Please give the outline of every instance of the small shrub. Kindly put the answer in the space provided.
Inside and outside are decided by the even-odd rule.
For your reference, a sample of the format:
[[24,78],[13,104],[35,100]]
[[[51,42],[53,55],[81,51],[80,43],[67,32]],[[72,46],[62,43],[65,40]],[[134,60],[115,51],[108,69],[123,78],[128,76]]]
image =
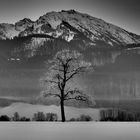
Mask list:
[[45,121],[46,119],[45,118],[45,114],[42,112],[38,112],[36,113],[35,113],[32,119],[34,121]]
[[13,117],[12,118],[13,121],[20,121],[20,116],[18,112],[15,112]]
[[0,116],[0,121],[10,121],[10,119],[7,115],[4,115]]
[[47,113],[46,115],[42,112],[37,112],[39,113],[35,113],[32,119],[32,121],[57,121],[57,117],[58,119],[57,114],[53,113]]
[[46,116],[46,121],[57,121],[57,117],[58,119],[57,114],[53,113],[52,113],[47,113]]
[[21,116],[20,121],[31,121],[30,118],[22,117]]
[[71,118],[70,121],[76,121],[76,118]]
[[83,113],[80,117],[76,118],[71,118],[70,121],[92,121],[93,120],[89,115],[85,115]]
[[88,115],[84,115],[84,114],[80,116],[79,121],[92,121],[93,119]]

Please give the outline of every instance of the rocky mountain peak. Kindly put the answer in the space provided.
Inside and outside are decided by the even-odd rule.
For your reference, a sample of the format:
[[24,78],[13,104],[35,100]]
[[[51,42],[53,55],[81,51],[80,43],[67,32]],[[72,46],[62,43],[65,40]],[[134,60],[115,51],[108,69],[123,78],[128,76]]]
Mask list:
[[[35,21],[35,22],[27,18],[25,18],[15,23],[15,25],[9,27],[9,25],[0,26],[0,34],[1,39],[6,38],[12,38],[19,35],[26,36],[33,34],[42,34],[49,35],[56,38],[60,38],[65,40],[68,42],[76,40],[81,40],[79,41],[85,42],[85,46],[89,45],[87,44],[92,44],[92,46],[97,46],[101,44],[107,44],[112,47],[117,45],[121,45],[134,44],[140,43],[140,37],[121,28],[112,24],[108,23],[101,19],[93,17],[87,14],[83,13],[81,13],[72,9],[70,10],[63,10],[59,12],[49,12],[39,17],[39,19]],[[67,25],[62,23],[64,23],[63,21],[68,24]],[[63,25],[66,28],[62,28]]]
[[15,29],[19,31],[23,31],[27,28],[32,26],[34,22],[28,18],[25,18],[15,23]]
[[61,10],[61,12],[65,12],[69,14],[73,14],[77,13],[77,11],[73,9],[69,9],[71,10]]

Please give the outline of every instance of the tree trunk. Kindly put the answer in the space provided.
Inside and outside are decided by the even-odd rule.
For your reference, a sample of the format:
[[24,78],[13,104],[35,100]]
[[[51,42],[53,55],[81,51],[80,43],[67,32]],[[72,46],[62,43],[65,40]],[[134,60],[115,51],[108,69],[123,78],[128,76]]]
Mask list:
[[64,100],[61,100],[61,114],[62,122],[65,122],[66,121],[65,117],[64,104]]

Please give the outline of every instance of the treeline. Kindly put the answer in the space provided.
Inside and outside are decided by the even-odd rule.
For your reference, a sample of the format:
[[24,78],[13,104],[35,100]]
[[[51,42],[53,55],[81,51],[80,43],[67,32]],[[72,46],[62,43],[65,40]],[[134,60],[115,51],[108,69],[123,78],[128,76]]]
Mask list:
[[140,113],[138,112],[131,112],[126,110],[116,109],[108,109],[106,110],[101,110],[100,113],[100,121],[120,121],[118,122],[127,121],[140,121]]
[[140,44],[129,44],[124,47],[128,48],[135,48],[140,47]]
[[71,118],[70,121],[92,121],[94,120],[90,117],[92,116],[82,114],[80,117],[76,118]]
[[33,115],[32,119],[24,116],[20,116],[18,112],[15,112],[12,117],[10,117],[6,115],[4,115],[0,116],[0,121],[57,121],[58,119],[57,114],[53,113],[48,113],[44,114],[43,112],[38,112]]
[[[140,113],[138,112],[130,112],[126,110],[116,109],[104,109],[106,110],[101,110],[100,113],[100,120],[98,121],[116,121],[120,122],[133,121],[140,121]],[[46,114],[42,112],[40,112],[34,113],[32,118],[29,118],[24,116],[20,116],[18,112],[15,112],[12,117],[10,117],[6,115],[4,115],[0,116],[0,121],[29,121],[27,122],[32,121],[61,121],[59,120],[58,119],[58,118],[57,114],[53,113],[46,113]],[[71,122],[74,121],[92,121],[94,120],[91,116],[83,114],[81,115],[80,116],[76,118],[71,118],[70,120],[66,120]]]
[[[21,117],[18,112],[15,112],[12,117],[7,117],[9,116],[5,115],[0,116],[0,121],[17,121],[15,122],[20,121],[29,121],[27,122],[32,121],[59,121],[58,118],[57,114],[53,113],[46,113],[46,114],[42,112],[33,113],[35,114],[33,115],[32,119],[30,118],[24,117],[26,116]],[[69,120],[67,121],[93,121],[93,119],[88,115],[86,115],[82,114],[81,116],[76,118],[72,118]]]

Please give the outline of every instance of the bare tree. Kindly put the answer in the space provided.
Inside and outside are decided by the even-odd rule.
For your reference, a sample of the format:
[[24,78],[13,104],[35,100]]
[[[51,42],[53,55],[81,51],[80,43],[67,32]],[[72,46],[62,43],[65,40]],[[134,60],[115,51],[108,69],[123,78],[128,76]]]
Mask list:
[[17,112],[15,112],[13,117],[13,121],[19,121],[20,119],[19,113]]
[[79,53],[76,51],[64,50],[59,52],[55,55],[55,56],[52,61],[49,61],[49,63],[47,65],[51,64],[50,68],[49,68],[47,73],[45,75],[41,80],[43,84],[43,87],[45,87],[43,91],[43,93],[45,97],[52,96],[56,97],[60,100],[61,112],[62,121],[63,123],[66,119],[65,120],[64,102],[67,100],[76,100],[83,101],[89,103],[89,99],[91,98],[76,87],[70,85],[71,80],[74,78],[79,74],[86,71],[90,67],[91,69],[91,63],[87,62],[83,60],[83,56]]

